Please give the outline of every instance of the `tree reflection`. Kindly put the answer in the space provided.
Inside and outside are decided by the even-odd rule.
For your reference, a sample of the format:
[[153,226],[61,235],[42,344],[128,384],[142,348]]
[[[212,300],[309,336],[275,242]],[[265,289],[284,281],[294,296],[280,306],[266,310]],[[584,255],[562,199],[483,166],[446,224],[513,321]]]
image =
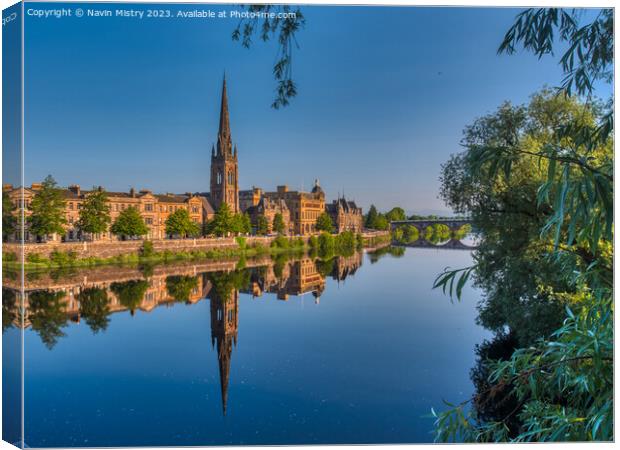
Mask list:
[[35,291],[28,294],[29,310],[29,320],[34,331],[38,333],[42,341],[49,349],[53,348],[59,339],[65,335],[61,328],[66,326],[68,320],[65,303],[62,301],[66,294],[62,291],[55,292],[49,291]]
[[2,330],[3,334],[5,331],[13,326],[13,322],[17,317],[18,313],[18,309],[17,294],[14,290],[2,287]]
[[110,312],[108,295],[106,290],[102,288],[93,288],[95,287],[82,290],[77,296],[77,298],[80,304],[80,314],[82,318],[95,334],[106,330],[109,322],[108,316]]
[[198,281],[197,277],[175,275],[166,277],[166,288],[169,295],[178,302],[188,302],[192,293],[198,286]]
[[113,282],[110,287],[111,291],[115,294],[120,304],[129,309],[131,315],[134,315],[136,310],[141,303],[147,290],[149,285],[146,280],[132,280],[124,282]]

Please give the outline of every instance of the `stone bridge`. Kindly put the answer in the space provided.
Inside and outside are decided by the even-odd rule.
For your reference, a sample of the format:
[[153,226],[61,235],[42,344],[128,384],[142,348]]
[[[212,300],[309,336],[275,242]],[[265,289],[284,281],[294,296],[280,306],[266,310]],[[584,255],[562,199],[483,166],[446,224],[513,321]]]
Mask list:
[[443,224],[447,226],[452,231],[456,231],[466,224],[472,225],[471,219],[467,218],[456,218],[454,219],[427,219],[413,220],[391,221],[391,229],[393,230],[400,226],[407,225],[412,225],[416,227],[419,231],[423,231],[429,226],[436,224]]

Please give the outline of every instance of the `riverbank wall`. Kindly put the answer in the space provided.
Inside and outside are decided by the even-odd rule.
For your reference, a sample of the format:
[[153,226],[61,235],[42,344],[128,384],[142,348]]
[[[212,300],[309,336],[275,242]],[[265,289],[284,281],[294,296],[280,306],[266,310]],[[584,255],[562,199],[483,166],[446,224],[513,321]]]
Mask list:
[[[73,253],[77,259],[98,258],[111,258],[124,255],[139,254],[143,246],[144,240],[133,240],[129,241],[57,242],[19,244],[19,243],[2,243],[3,260],[23,263],[22,256],[26,262],[34,255],[43,258],[49,259],[54,252]],[[150,240],[154,252],[169,252],[173,253],[188,252],[233,250],[239,248],[239,244],[234,236],[227,238],[207,238]],[[258,245],[269,247],[278,236],[244,236],[246,246],[251,247]],[[374,246],[377,242],[388,241],[390,233],[385,231],[363,233],[364,241]],[[311,236],[302,236],[306,245]],[[291,239],[299,239],[297,236]]]

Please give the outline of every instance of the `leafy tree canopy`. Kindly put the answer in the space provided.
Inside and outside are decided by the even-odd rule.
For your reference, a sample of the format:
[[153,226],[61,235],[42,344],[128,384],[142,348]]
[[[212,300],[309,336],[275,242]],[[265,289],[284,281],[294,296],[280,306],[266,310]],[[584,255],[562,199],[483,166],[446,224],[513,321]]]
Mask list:
[[107,193],[102,189],[93,187],[93,190],[87,194],[85,199],[79,212],[79,219],[76,226],[83,232],[96,234],[106,232],[111,221],[110,212],[110,208],[107,202]]
[[31,214],[28,219],[29,231],[39,238],[43,238],[49,235],[56,234],[64,235],[64,225],[66,224],[65,211],[65,199],[61,190],[52,176],[48,175],[42,183],[41,188],[34,196],[30,204]]
[[325,212],[321,213],[323,214],[320,214],[316,221],[316,230],[331,233],[333,232],[334,228],[332,221],[332,220],[329,214]]
[[183,238],[190,237],[194,237],[200,235],[200,225],[192,220],[187,209],[183,208],[178,209],[168,216],[165,223],[166,228],[166,232],[168,235],[179,236]]
[[116,235],[124,238],[142,236],[147,234],[149,230],[138,210],[134,207],[129,207],[121,212],[112,225],[111,232]]

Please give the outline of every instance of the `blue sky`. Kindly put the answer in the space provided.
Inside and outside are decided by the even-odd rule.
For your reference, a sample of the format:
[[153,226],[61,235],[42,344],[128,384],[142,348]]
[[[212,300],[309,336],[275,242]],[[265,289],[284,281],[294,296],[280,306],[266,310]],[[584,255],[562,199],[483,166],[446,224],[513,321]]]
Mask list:
[[[447,210],[438,197],[440,164],[460,148],[461,130],[477,117],[493,111],[504,100],[521,103],[542,86],[559,84],[563,76],[555,58],[538,59],[529,53],[499,57],[495,51],[519,10],[505,8],[302,7],[308,23],[298,35],[299,48],[294,55],[294,76],[300,92],[287,109],[271,110],[275,84],[270,71],[276,58],[276,44],[257,42],[249,51],[230,39],[237,20],[90,18],[42,19],[26,16],[25,61],[25,180],[27,184],[52,174],[60,184],[102,185],[109,190],[150,189],[159,192],[208,191],[210,146],[216,139],[222,74],[226,70],[233,139],[238,145],[241,189],[259,186],[269,190],[280,184],[309,189],[314,178],[319,178],[330,200],[343,191],[366,209],[372,202],[383,210],[399,204],[409,212],[439,212]],[[114,9],[119,5],[91,4],[83,8]],[[197,6],[172,4],[171,10],[193,10]],[[236,7],[205,5],[204,9],[229,10]],[[122,8],[149,9],[144,5],[122,4]],[[25,7],[52,8],[47,4],[29,3]]]

